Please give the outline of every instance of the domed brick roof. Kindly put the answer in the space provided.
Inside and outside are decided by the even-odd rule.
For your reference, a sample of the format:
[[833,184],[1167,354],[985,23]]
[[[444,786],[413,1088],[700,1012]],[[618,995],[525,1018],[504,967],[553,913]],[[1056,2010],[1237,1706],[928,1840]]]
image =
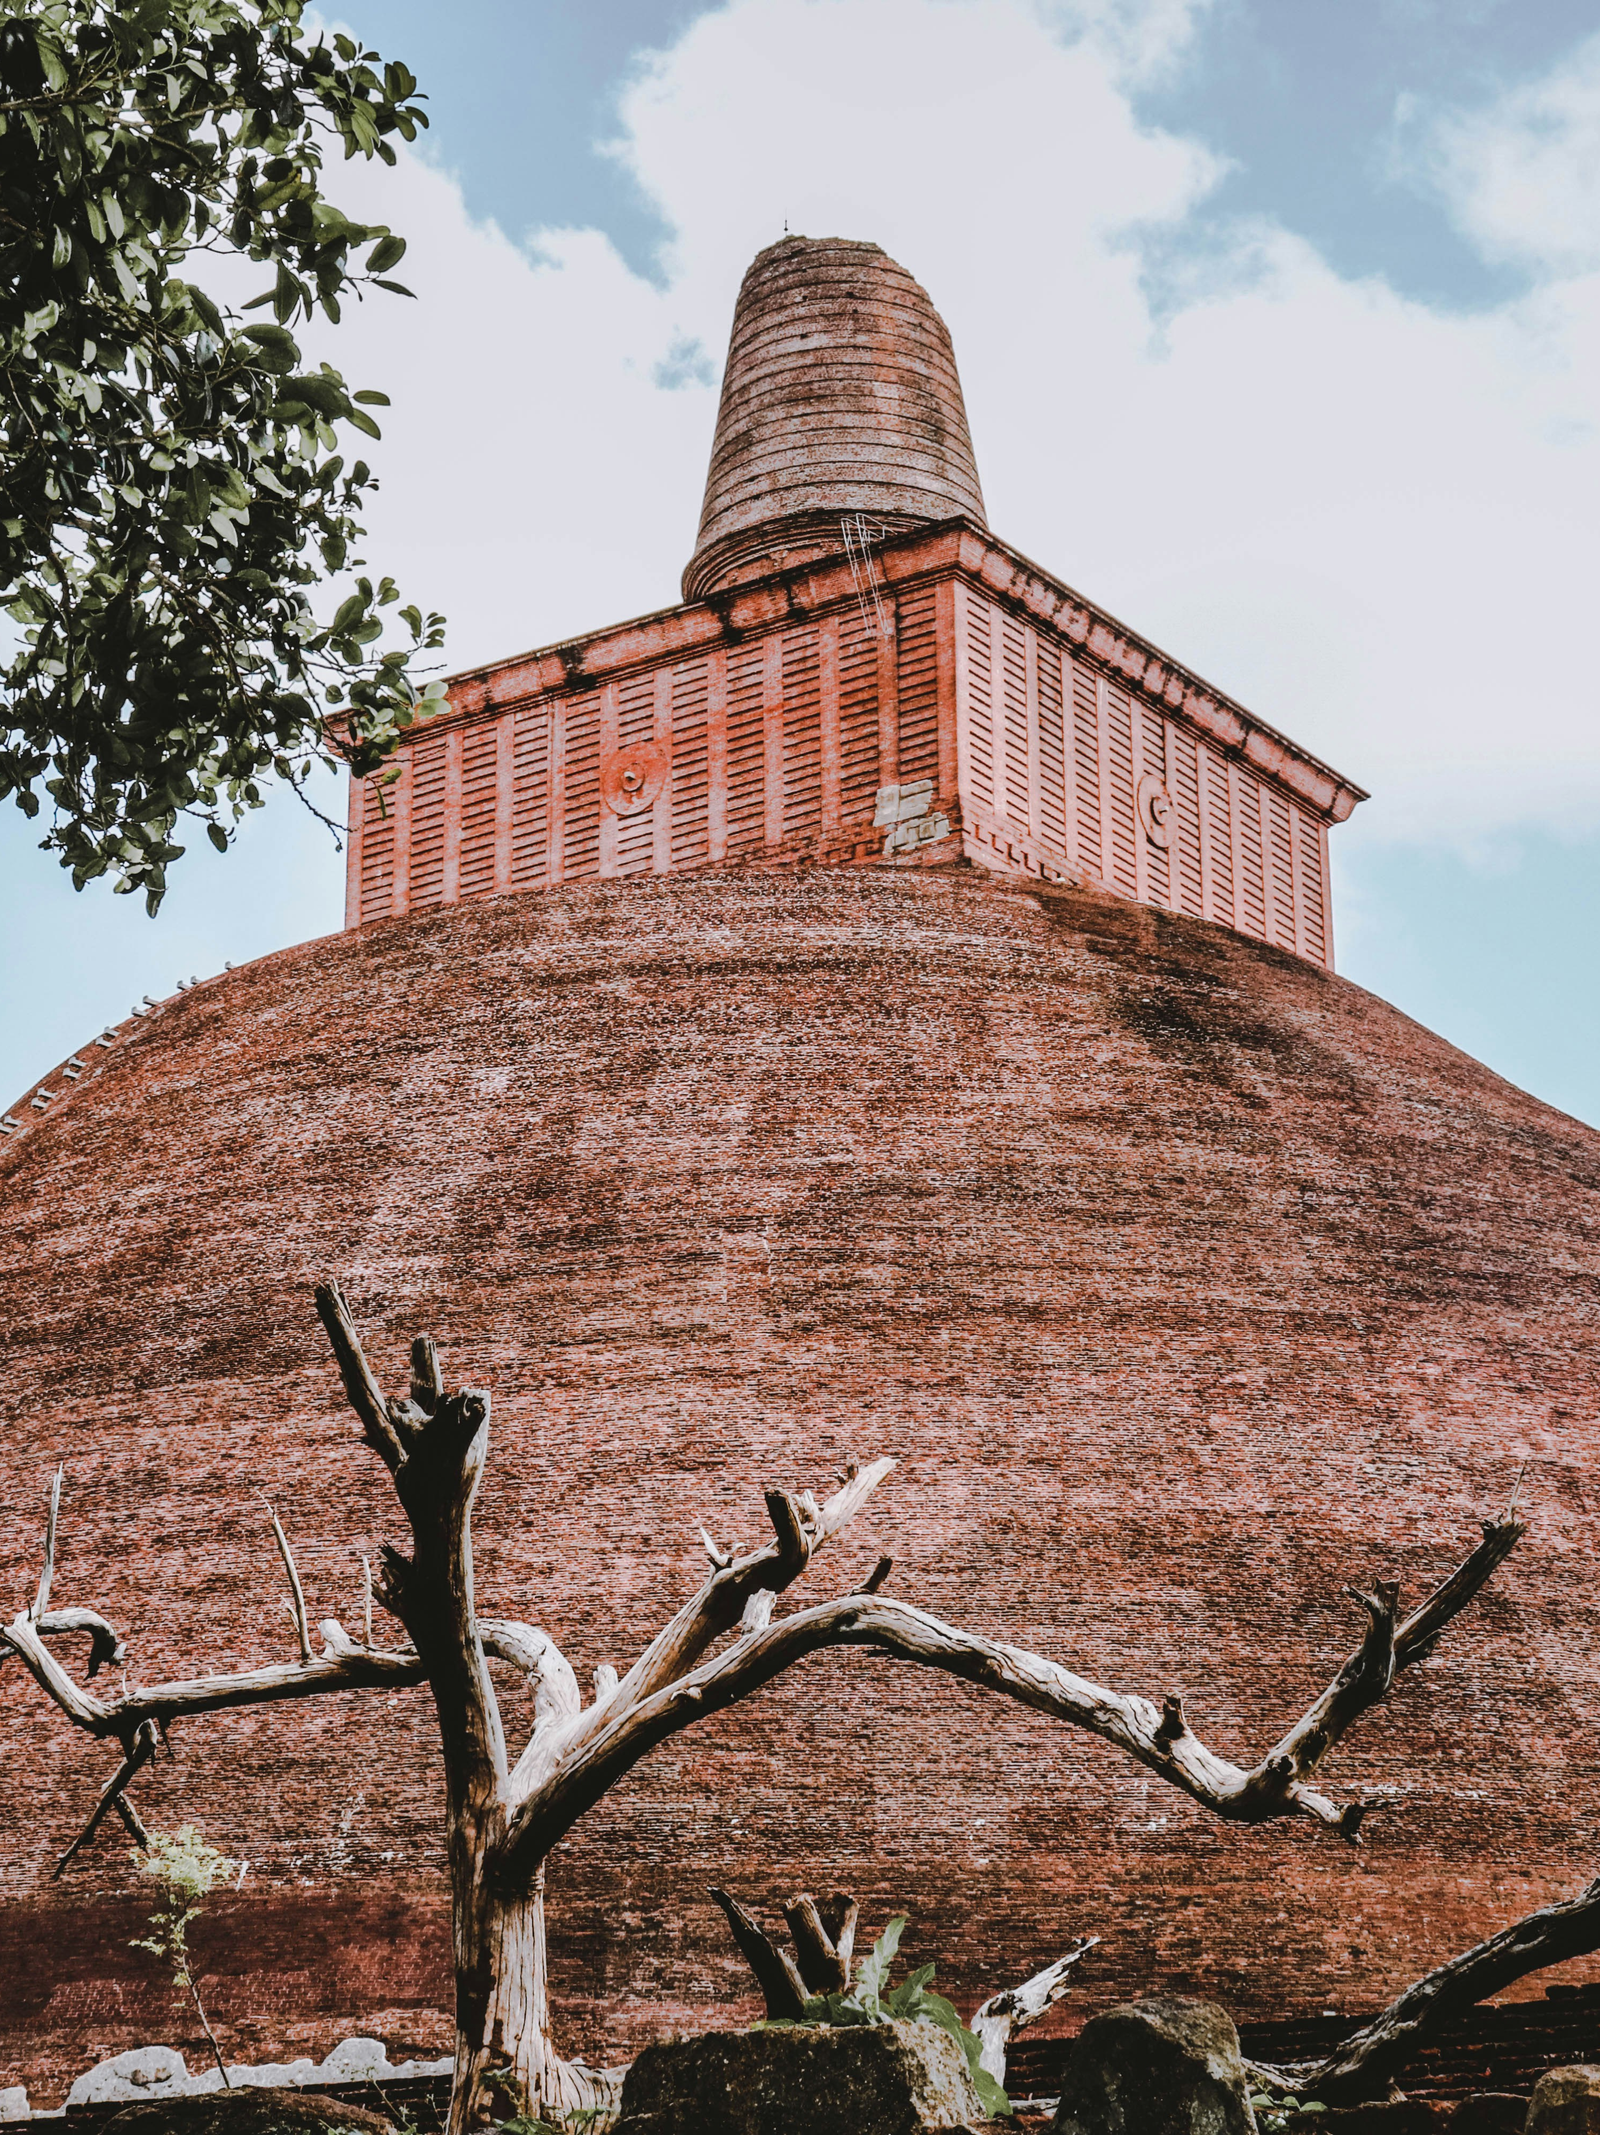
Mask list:
[[874,243],[795,236],[760,252],[744,277],[735,311],[698,539],[682,582],[685,600],[697,600],[724,585],[844,547],[840,520],[860,514],[871,530],[900,529],[964,515],[983,525],[984,507],[950,335],[922,287]]
[[[908,1947],[960,1998],[1012,1981],[1081,1931],[1104,1936],[1073,1999],[1082,2011],[1159,1982],[1264,2014],[1362,2004],[1593,1871],[1592,1737],[1600,1674],[1594,1497],[1600,1142],[1345,980],[1220,928],[1105,896],[1010,887],[966,873],[856,871],[648,878],[474,901],[304,945],[195,988],[0,1153],[1,1529],[12,1606],[33,1590],[47,1471],[67,1460],[57,1601],[100,1604],[127,1635],[139,1679],[291,1652],[261,1488],[295,1539],[313,1615],[356,1616],[360,1551],[395,1531],[387,1478],[356,1438],[310,1305],[313,1276],[340,1273],[390,1379],[414,1330],[435,1331],[451,1378],[494,1390],[493,1445],[478,1521],[480,1596],[553,1632],[580,1673],[627,1659],[701,1575],[698,1523],[741,1543],[761,1535],[763,1486],[825,1484],[845,1461],[891,1451],[902,1465],[802,1595],[841,1590],[886,1550],[903,1597],[1155,1698],[1181,1688],[1195,1727],[1227,1754],[1256,1755],[1329,1677],[1357,1628],[1344,1586],[1393,1572],[1414,1598],[1465,1552],[1527,1458],[1528,1539],[1436,1655],[1354,1732],[1327,1773],[1339,1797],[1382,1799],[1361,1852],[1307,1826],[1229,1829],[1105,1748],[954,1682],[843,1653],[820,1658],[657,1753],[559,1851],[549,1897],[562,2043],[594,2052],[730,2007],[749,1985],[704,1892],[714,1882],[762,1903],[800,1887],[856,1889],[868,1927],[908,1910]],[[393,2008],[446,2003],[441,1789],[426,1698],[415,1692],[190,1722],[134,1791],[155,1826],[195,1819],[251,1872],[206,1931],[219,2015],[275,2045],[291,2018],[362,2031]],[[18,2067],[167,2034],[166,1993],[138,1955],[123,1843],[109,1838],[49,1881],[111,1764],[9,1670],[0,2057]]]

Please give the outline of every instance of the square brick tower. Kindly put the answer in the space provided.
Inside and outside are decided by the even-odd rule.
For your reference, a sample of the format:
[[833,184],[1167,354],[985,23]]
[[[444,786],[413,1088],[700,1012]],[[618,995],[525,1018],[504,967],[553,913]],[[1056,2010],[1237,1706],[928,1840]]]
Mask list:
[[789,237],[756,257],[738,296],[698,542],[683,579],[684,604],[456,677],[445,710],[405,742],[396,783],[357,782],[352,793],[347,926],[473,897],[605,877],[740,867],[976,865],[997,872],[1091,885],[1233,927],[1332,968],[1327,833],[1365,794],[989,532],[949,334],[921,287],[874,244]]

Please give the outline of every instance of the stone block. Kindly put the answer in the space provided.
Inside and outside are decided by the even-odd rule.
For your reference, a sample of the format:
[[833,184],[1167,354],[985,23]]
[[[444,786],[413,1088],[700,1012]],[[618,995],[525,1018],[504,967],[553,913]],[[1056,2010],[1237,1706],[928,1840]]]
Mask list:
[[1525,2125],[1528,2135],[1600,2135],[1600,2066],[1579,2065],[1549,2071],[1540,2079],[1532,2095]]
[[1068,2055],[1052,2135],[1256,2135],[1235,2025],[1225,2011],[1210,2003],[1172,1998],[1151,1998],[1102,2013],[1086,2025]]
[[799,2026],[749,2032],[716,2032],[648,2047],[627,2071],[616,2135],[929,2135],[995,2129],[977,2098],[961,2048],[949,2034],[928,2023],[866,2027]]
[[188,2090],[191,2078],[184,2057],[175,2050],[158,2044],[128,2050],[96,2065],[77,2078],[67,2094],[66,2107],[123,2100],[140,2100],[164,2093],[175,2094]]

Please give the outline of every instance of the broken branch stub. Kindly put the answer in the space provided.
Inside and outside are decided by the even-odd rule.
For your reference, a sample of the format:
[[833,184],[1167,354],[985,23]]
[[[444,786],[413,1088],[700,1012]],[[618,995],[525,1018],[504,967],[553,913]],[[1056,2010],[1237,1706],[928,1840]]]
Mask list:
[[762,1990],[768,2020],[797,2021],[804,2016],[807,1988],[792,1958],[771,1940],[752,1915],[727,1892],[713,1886],[708,1892],[724,1914],[735,1941]]
[[986,2000],[975,2013],[969,2027],[981,2042],[980,2064],[998,2083],[1004,2084],[1008,2043],[1013,2036],[1037,2021],[1071,1988],[1073,1968],[1102,1938],[1091,1936],[1080,1938],[1055,1961],[1019,1985],[1002,1991]]
[[[848,1950],[841,1953],[814,1899],[804,1892],[791,1898],[781,1909],[793,1941],[800,1973],[811,1995],[822,1995],[847,1992],[850,1983]],[[848,1901],[852,1935],[856,1910],[853,1901]]]

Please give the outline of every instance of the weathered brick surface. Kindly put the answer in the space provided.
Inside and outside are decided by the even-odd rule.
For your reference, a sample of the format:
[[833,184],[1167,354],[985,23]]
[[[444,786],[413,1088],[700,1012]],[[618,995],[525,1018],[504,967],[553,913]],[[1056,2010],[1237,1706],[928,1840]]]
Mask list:
[[964,514],[981,526],[985,511],[949,332],[918,282],[874,243],[789,236],[758,254],[743,278],[734,314],[698,538],[683,580],[686,601],[844,545],[840,522],[856,514],[862,543],[893,528]]
[[[1364,2005],[1454,1948],[1594,1872],[1597,1631],[1593,1489],[1600,1142],[1356,988],[1274,949],[1150,907],[939,872],[658,877],[473,902],[303,946],[194,990],[0,1158],[0,1526],[10,1607],[32,1590],[46,1470],[69,1463],[57,1594],[101,1604],[130,1634],[138,1674],[253,1661],[289,1638],[257,1485],[274,1496],[297,1543],[315,1614],[354,1606],[357,1552],[396,1528],[386,1481],[348,1423],[308,1300],[314,1274],[341,1271],[390,1375],[415,1327],[436,1331],[453,1376],[494,1389],[494,1452],[480,1508],[482,1594],[554,1632],[581,1671],[626,1658],[700,1574],[694,1528],[754,1540],[763,1484],[825,1482],[843,1460],[889,1449],[903,1464],[817,1590],[892,1550],[896,1592],[1134,1689],[1184,1688],[1195,1724],[1224,1751],[1254,1752],[1328,1675],[1353,1634],[1345,1582],[1393,1571],[1413,1594],[1457,1557],[1527,1456],[1532,1535],[1483,1605],[1337,1760],[1345,1790],[1395,1790],[1359,1852],[1306,1828],[1231,1832],[1099,1747],[954,1684],[848,1654],[826,1658],[658,1753],[563,1848],[551,1875],[557,2003],[567,2041],[592,2051],[752,2005],[704,1886],[765,1899],[812,1880],[856,1888],[870,1926],[900,1905],[958,1998],[993,1989],[1086,1928],[1104,1935],[1073,2004],[1079,2014],[1154,1988],[1217,1997],[1246,2018]],[[416,1693],[193,1723],[140,1791],[153,1822],[194,1818],[252,1868],[208,1946],[228,2027],[263,2040],[444,2004],[437,1776],[426,1700]],[[110,1762],[49,1712],[13,1664],[5,1670],[3,2080],[171,2029],[133,1957],[121,1843],[48,1880]]]

